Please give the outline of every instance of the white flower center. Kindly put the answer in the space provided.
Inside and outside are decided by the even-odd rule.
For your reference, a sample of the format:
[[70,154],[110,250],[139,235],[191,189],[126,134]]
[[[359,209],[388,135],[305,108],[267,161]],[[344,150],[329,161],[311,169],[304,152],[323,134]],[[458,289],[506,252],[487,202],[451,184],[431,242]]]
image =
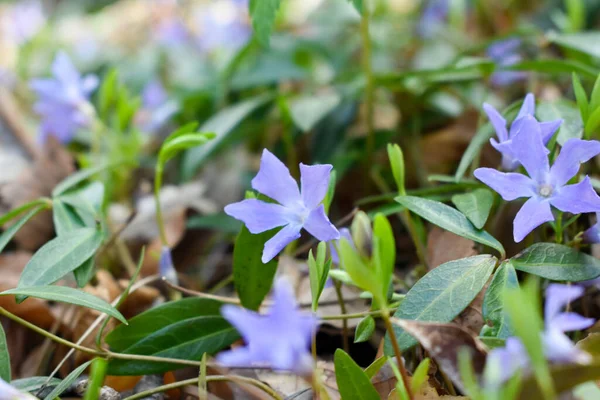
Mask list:
[[538,191],[539,195],[543,197],[548,197],[553,193],[553,189],[552,185],[547,184],[543,184],[539,186]]

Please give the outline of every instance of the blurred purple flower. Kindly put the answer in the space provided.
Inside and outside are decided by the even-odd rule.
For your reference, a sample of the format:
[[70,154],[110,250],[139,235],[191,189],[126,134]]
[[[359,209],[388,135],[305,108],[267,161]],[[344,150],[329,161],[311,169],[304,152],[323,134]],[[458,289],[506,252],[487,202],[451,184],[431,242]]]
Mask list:
[[157,41],[164,46],[181,46],[187,44],[190,38],[190,34],[184,22],[178,18],[174,17],[166,18],[160,21],[156,29],[155,36]]
[[586,242],[591,244],[600,243],[600,212],[596,212],[596,223],[584,232],[583,236],[583,240]]
[[196,42],[202,52],[210,52],[219,48],[237,49],[244,45],[250,38],[252,34],[252,30],[249,24],[248,9],[248,0],[214,0],[208,5],[203,5],[196,10],[195,19],[199,27]]
[[8,8],[8,12],[4,15],[0,21],[0,31],[2,35],[18,45],[21,45],[33,38],[43,27],[47,23],[42,4],[39,0],[28,0],[16,2]]
[[65,52],[59,52],[55,58],[52,67],[53,78],[33,79],[29,84],[38,96],[38,100],[34,105],[34,110],[41,118],[40,142],[44,143],[49,135],[53,135],[63,143],[70,142],[78,129],[89,126],[92,122],[94,117],[94,111],[89,101],[90,95],[98,85],[98,78],[94,75],[87,75],[82,77]]
[[504,200],[510,201],[523,197],[529,198],[517,214],[513,224],[514,228],[513,232],[515,242],[519,242],[534,229],[545,222],[554,221],[551,206],[565,212],[576,214],[600,211],[600,198],[594,190],[587,175],[580,183],[567,185],[568,181],[577,174],[581,164],[600,153],[600,141],[588,141],[571,138],[564,145],[551,168],[549,164],[547,151],[543,143],[540,125],[532,116],[524,116],[521,124],[520,131],[512,140],[512,151],[530,176],[518,173],[505,173],[489,168],[479,168],[474,172],[475,177],[500,194]]
[[[591,318],[587,318],[572,312],[562,312],[563,308],[576,299],[582,296],[584,292],[584,288],[580,286],[571,286],[559,284],[550,284],[546,290],[545,311],[544,309],[545,328],[541,335],[545,356],[552,363],[558,364],[585,363],[591,361],[591,355],[580,349],[564,333],[588,328],[594,324],[595,320]],[[485,372],[486,384],[494,386],[500,384],[508,379],[519,369],[523,370],[529,368],[530,360],[523,343],[517,337],[509,337],[504,348],[496,348],[489,353]]]
[[174,267],[171,254],[171,249],[167,246],[162,246],[161,253],[159,261],[159,275],[164,278],[169,282],[174,284],[178,284],[178,280],[177,273]]
[[37,400],[37,398],[27,393],[22,392],[0,378],[0,400]]
[[[509,67],[522,61],[522,57],[518,52],[522,44],[520,39],[516,38],[509,39],[498,41],[490,45],[487,50],[487,54],[500,68],[505,67]],[[492,84],[499,86],[506,86],[523,79],[528,75],[524,72],[518,71],[501,71],[503,70],[493,73],[491,78]]]
[[152,79],[145,87],[142,92],[142,108],[136,113],[136,123],[143,132],[150,133],[155,133],[163,127],[177,111],[178,108],[176,102],[170,102],[167,92],[159,79]]
[[226,305],[221,308],[221,313],[240,333],[246,343],[245,347],[221,353],[217,356],[217,360],[224,365],[237,367],[268,366],[276,370],[292,371],[301,375],[309,375],[313,367],[313,362],[309,352],[309,348],[313,334],[318,324],[317,318],[312,315],[299,312],[291,286],[283,277],[275,281],[273,296],[273,304],[267,314],[263,315],[231,305]]
[[430,38],[440,31],[443,23],[446,21],[449,11],[449,0],[429,0],[423,10],[422,14],[417,27],[417,33],[423,38]]
[[[507,122],[497,110],[489,104],[484,103],[483,108],[487,115],[496,133],[498,140],[491,138],[490,143],[496,150],[502,154],[502,168],[509,171],[515,170],[521,165],[513,153],[512,148],[512,139],[520,131],[524,116],[535,116],[535,98],[533,94],[529,93],[525,98],[518,114],[511,126],[509,131],[507,131]],[[545,146],[563,122],[562,119],[552,121],[539,123],[543,142]]]
[[256,234],[283,226],[281,230],[266,243],[262,255],[262,262],[266,263],[273,259],[286,245],[300,237],[302,227],[319,240],[325,242],[340,238],[340,233],[329,220],[321,203],[327,193],[332,166],[328,164],[308,166],[300,163],[301,181],[301,191],[285,165],[265,148],[262,155],[260,168],[258,173],[252,181],[252,189],[279,202],[280,204],[269,203],[256,199],[248,199],[225,206],[225,212],[229,215],[244,222],[251,233]]

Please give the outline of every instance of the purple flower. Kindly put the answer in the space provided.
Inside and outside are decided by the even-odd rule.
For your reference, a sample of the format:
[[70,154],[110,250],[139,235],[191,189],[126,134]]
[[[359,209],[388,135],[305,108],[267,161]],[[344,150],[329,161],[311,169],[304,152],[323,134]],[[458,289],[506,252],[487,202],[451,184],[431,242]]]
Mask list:
[[585,231],[583,237],[584,241],[591,244],[600,243],[600,212],[596,212],[596,223],[590,227],[590,228]]
[[248,199],[226,206],[224,211],[229,215],[244,222],[251,233],[255,234],[284,226],[275,236],[265,243],[262,256],[262,262],[266,263],[273,259],[286,245],[300,237],[302,227],[319,240],[325,242],[339,238],[340,234],[333,224],[329,220],[321,203],[327,193],[332,166],[327,164],[308,166],[300,163],[301,181],[301,191],[285,165],[271,153],[266,148],[263,152],[259,172],[252,181],[252,188],[264,195],[275,200],[281,204],[269,203],[255,199]]
[[315,316],[299,312],[293,293],[291,285],[285,279],[281,278],[275,282],[273,296],[273,305],[265,316],[239,307],[228,305],[223,306],[221,310],[222,315],[239,331],[246,343],[245,347],[221,353],[217,356],[217,360],[224,365],[240,367],[247,367],[261,365],[268,366],[276,370],[292,371],[302,375],[309,374],[312,369],[312,359],[308,350],[318,321]]
[[142,94],[142,107],[136,115],[136,123],[143,132],[151,133],[155,133],[161,129],[177,111],[177,103],[169,101],[168,94],[159,79],[153,79],[144,88]]
[[430,38],[440,31],[442,25],[445,21],[448,15],[449,9],[449,0],[430,0],[427,4],[424,9],[417,28],[417,31],[420,36],[424,38]]
[[[490,141],[491,145],[502,154],[502,168],[509,171],[514,170],[520,166],[519,162],[516,158],[512,150],[512,140],[520,130],[524,116],[535,116],[535,99],[533,94],[529,93],[525,98],[518,114],[508,131],[507,130],[507,122],[497,110],[491,105],[484,103],[483,108],[487,115],[496,133],[498,140],[491,138]],[[554,121],[539,123],[542,135],[542,140],[545,146],[563,122],[562,118]]]
[[[585,329],[594,324],[594,319],[582,317],[581,315],[571,312],[562,312],[563,308],[583,294],[584,288],[580,286],[572,286],[557,284],[550,284],[546,290],[546,297],[544,314],[545,328],[541,335],[543,343],[544,354],[549,361],[556,364],[585,363],[591,361],[591,355],[577,348],[565,333],[567,332]],[[523,370],[529,368],[530,360],[524,345],[518,338],[512,337],[507,339],[505,347],[492,350],[488,356],[485,372],[486,384],[496,386],[507,380],[518,370]]]
[[[521,45],[521,40],[517,38],[513,38],[496,42],[489,46],[487,50],[488,56],[500,67],[508,67],[516,64],[522,61],[522,58],[518,51]],[[506,86],[523,79],[528,75],[524,72],[518,71],[501,71],[503,70],[493,73],[491,78],[492,84],[499,86]]]
[[37,0],[30,0],[17,2],[9,8],[8,12],[0,18],[0,31],[4,36],[18,45],[23,44],[31,39],[42,29],[46,22],[43,7],[41,2]]
[[583,363],[590,361],[591,358],[589,354],[577,348],[565,333],[566,332],[575,331],[585,329],[594,324],[595,320],[591,318],[586,318],[578,314],[571,312],[561,312],[561,310],[574,300],[582,296],[584,292],[584,288],[580,286],[555,284],[550,284],[546,290],[545,315],[545,331],[543,334],[543,339],[546,357],[552,362],[561,363],[572,363],[576,362]]
[[340,261],[338,253],[335,246],[339,246],[340,239],[345,238],[354,248],[354,244],[349,228],[342,228],[339,230],[340,238],[334,242],[330,242],[330,252],[332,263],[335,265],[339,265]]
[[181,46],[187,44],[190,38],[190,35],[184,22],[180,19],[176,17],[167,17],[169,18],[162,19],[156,28],[155,38],[161,44],[167,47],[172,46]]
[[159,261],[159,275],[168,281],[177,285],[178,281],[177,272],[176,273],[172,259],[170,248],[167,246],[162,246],[161,253]]
[[53,135],[63,143],[69,143],[78,129],[89,126],[93,120],[94,111],[89,101],[89,97],[98,85],[98,78],[94,75],[81,76],[65,52],[59,52],[52,65],[53,78],[39,79],[33,79],[30,84],[31,88],[38,94],[38,100],[34,106],[35,112],[41,116],[42,122],[40,136],[41,143],[45,141],[49,135]]
[[22,392],[18,390],[14,387],[8,383],[1,379],[0,380],[0,400],[35,400],[38,398],[26,393]]
[[225,47],[234,50],[241,47],[250,39],[252,32],[248,22],[248,0],[220,0],[211,2],[211,5],[201,6],[195,14],[195,18],[199,28],[197,38],[197,44],[202,52],[210,52],[221,47]]
[[489,168],[478,168],[474,173],[475,177],[500,194],[504,200],[510,201],[523,197],[529,198],[517,214],[513,224],[514,228],[513,233],[515,242],[519,242],[535,228],[546,222],[555,220],[550,206],[552,206],[562,211],[575,214],[600,211],[600,198],[592,187],[589,177],[578,183],[567,185],[568,181],[576,175],[581,164],[600,153],[600,141],[587,141],[574,138],[567,140],[551,168],[549,164],[547,151],[543,143],[540,125],[532,116],[526,116],[521,123],[520,131],[512,140],[511,150],[530,176],[518,173],[505,173]]

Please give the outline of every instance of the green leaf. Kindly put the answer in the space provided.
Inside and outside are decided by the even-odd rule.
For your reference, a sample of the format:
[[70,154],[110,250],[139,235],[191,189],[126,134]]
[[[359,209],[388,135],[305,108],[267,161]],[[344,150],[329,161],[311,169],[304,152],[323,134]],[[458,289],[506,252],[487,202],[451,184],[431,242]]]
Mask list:
[[335,109],[341,103],[341,96],[336,93],[326,93],[314,95],[302,95],[289,101],[289,107],[292,119],[296,126],[304,132],[308,132],[312,130],[315,125]]
[[63,380],[43,399],[45,400],[53,400],[58,397],[71,386],[90,364],[92,361],[90,360],[80,366],[74,370]]
[[106,75],[99,90],[98,101],[98,105],[99,115],[104,118],[108,117],[109,111],[112,106],[116,100],[116,95],[118,84],[118,74],[116,69],[111,69]]
[[96,310],[111,316],[126,324],[127,322],[121,313],[105,301],[86,292],[68,287],[62,286],[31,286],[22,288],[18,287],[0,293],[0,296],[13,295],[18,295],[38,298],[77,305]]
[[[493,270],[496,263],[496,258],[488,255],[479,255],[445,263],[429,272],[411,288],[395,313],[395,318],[425,322],[436,322],[443,323],[450,322],[466,308],[483,288]],[[418,341],[399,327],[394,326],[400,349],[405,350],[415,345]],[[386,354],[391,355],[392,351],[388,336],[386,339]]]
[[334,357],[334,362],[337,385],[341,396],[344,400],[379,400],[380,396],[372,384],[369,378],[362,369],[354,362],[350,356],[341,349],[336,349]]
[[241,221],[235,219],[222,212],[214,214],[206,215],[199,215],[188,218],[186,226],[191,229],[204,229],[220,231],[227,233],[235,234],[239,233],[243,225]]
[[388,357],[384,355],[374,360],[364,371],[368,378],[372,379],[387,362],[388,361]]
[[575,72],[572,75],[572,84],[577,103],[580,113],[581,118],[584,124],[587,120],[589,115],[588,100],[586,92],[581,83],[579,76]]
[[1,324],[0,325],[0,378],[6,382],[11,382],[11,376],[10,355],[8,349],[5,332]]
[[[80,266],[94,255],[102,242],[103,238],[102,232],[93,228],[82,228],[67,233],[48,242],[38,250],[27,264],[21,275],[18,285],[18,288],[49,285],[57,281]],[[21,296],[17,296],[18,302],[25,299]]]
[[562,119],[563,121],[557,135],[557,142],[562,146],[568,140],[572,138],[577,138],[581,139],[583,137],[584,127],[579,110],[574,102],[564,99],[563,99],[552,102],[541,102],[537,105],[536,114],[540,121],[548,121]]
[[515,256],[510,260],[515,269],[555,281],[565,281],[576,282],[589,280],[600,276],[600,260],[596,258],[563,245],[550,243],[536,243]]
[[356,327],[355,334],[354,343],[364,342],[370,339],[375,330],[375,321],[373,317],[368,315],[361,319]]
[[477,229],[482,229],[488,219],[494,200],[494,195],[490,190],[482,188],[468,193],[453,195],[452,201],[459,211],[461,211],[472,223]]
[[6,246],[23,225],[38,213],[43,210],[47,208],[47,205],[40,205],[21,218],[3,232],[0,235],[0,254]]
[[[233,343],[239,336],[235,329],[220,316],[221,303],[213,300],[200,298],[188,298],[177,301],[167,303],[151,309],[130,319],[128,326],[120,325],[107,335],[106,342],[112,350],[122,353],[174,358],[186,360],[199,360],[204,353],[214,354]],[[125,360],[110,360],[108,375],[140,375],[160,373],[182,367],[178,364],[158,363],[152,363],[147,361]]]
[[382,292],[378,294],[382,299],[386,299],[391,282],[396,259],[396,247],[393,230],[387,218],[382,214],[378,214],[374,217],[373,228],[373,259],[375,264],[377,276],[381,286]]
[[402,150],[400,146],[396,144],[388,144],[387,148],[388,156],[394,179],[396,183],[397,188],[400,195],[406,195],[405,182],[405,165],[404,158]]
[[[338,250],[340,261],[340,263],[348,274],[354,284],[362,289],[367,291],[374,295],[379,297],[383,291],[381,284],[377,277],[375,276],[375,272],[364,263],[362,258],[357,252],[355,248],[350,244],[346,238],[342,238],[338,243]],[[338,279],[342,277],[332,274],[335,271],[330,271],[330,274]]]
[[95,167],[81,170],[73,174],[66,178],[57,185],[55,187],[52,192],[52,197],[57,197],[76,186],[82,182],[88,179],[94,175],[105,170],[117,167],[121,163],[107,163]]
[[188,180],[192,178],[196,171],[206,160],[219,144],[222,143],[238,124],[253,112],[273,99],[273,96],[269,94],[265,94],[249,99],[224,109],[212,117],[203,124],[199,130],[203,132],[213,132],[217,135],[211,142],[204,146],[190,149],[185,153],[182,165],[182,175],[184,179]]
[[56,378],[52,378],[41,376],[36,376],[34,377],[24,378],[11,381],[10,385],[23,392],[32,392],[41,388],[45,386],[51,387],[60,384],[61,380]]
[[318,307],[318,302],[326,283],[331,265],[331,259],[326,260],[327,244],[324,242],[320,242],[317,249],[317,258],[315,259],[311,249],[309,252],[308,262],[309,270],[309,277],[312,301],[312,311],[315,313]]
[[282,0],[250,0],[249,6],[252,23],[256,37],[263,46],[269,46],[270,36],[274,28],[276,15]]
[[[585,382],[600,380],[600,363],[595,362],[588,365],[573,364],[571,365],[554,365],[550,367],[550,372],[557,393],[563,393]],[[534,376],[530,375],[523,379],[521,390],[518,397],[519,400],[526,400],[539,398],[543,398],[543,394],[540,390]]]
[[363,6],[364,8],[363,0],[348,0],[362,16],[363,13]]
[[53,201],[53,220],[57,236],[63,235],[77,229],[86,228],[85,224],[79,216],[71,206],[64,203],[58,198]]
[[5,224],[9,221],[29,210],[41,206],[43,206],[48,209],[51,205],[51,200],[46,198],[40,198],[22,205],[9,211],[9,212],[5,214],[0,217],[0,226]]
[[482,312],[484,321],[491,322],[492,327],[487,330],[486,336],[492,336],[506,340],[509,336],[513,336],[513,331],[510,325],[504,304],[504,293],[509,288],[514,289],[519,287],[516,271],[510,262],[504,262],[497,270],[485,294],[483,303]]
[[574,60],[566,60],[547,58],[523,61],[500,69],[500,70],[519,71],[529,71],[553,75],[557,75],[571,73],[579,73],[589,78],[595,78],[598,72],[593,68],[581,62]]
[[464,215],[455,209],[442,203],[432,200],[411,196],[399,196],[394,199],[406,208],[430,222],[440,227],[458,235],[474,241],[488,246],[497,250],[503,258],[505,255],[505,251],[501,243],[487,232],[483,230],[477,230]]
[[262,254],[265,243],[274,236],[277,230],[272,230],[257,234],[251,234],[244,225],[235,242],[233,254],[233,268],[234,284],[242,305],[246,308],[253,310],[257,310],[264,299],[271,289],[278,263],[276,257],[264,265],[261,259]]
[[429,367],[430,365],[430,358],[425,358],[420,362],[418,366],[415,370],[412,377],[411,382],[411,388],[413,393],[417,393],[420,391],[421,387],[425,382],[428,378]]
[[91,368],[90,375],[84,398],[84,400],[98,400],[100,395],[101,389],[104,385],[104,381],[106,377],[107,364],[108,362],[105,358],[96,357],[93,361]]
[[183,134],[172,139],[161,147],[159,154],[159,163],[164,164],[180,152],[191,148],[201,146],[207,143],[216,136],[212,133],[204,133],[198,132],[196,133],[191,133]]
[[600,33],[595,31],[564,34],[558,34],[554,32],[548,35],[548,39],[552,42],[557,44],[560,46],[579,51],[593,57],[600,58]]

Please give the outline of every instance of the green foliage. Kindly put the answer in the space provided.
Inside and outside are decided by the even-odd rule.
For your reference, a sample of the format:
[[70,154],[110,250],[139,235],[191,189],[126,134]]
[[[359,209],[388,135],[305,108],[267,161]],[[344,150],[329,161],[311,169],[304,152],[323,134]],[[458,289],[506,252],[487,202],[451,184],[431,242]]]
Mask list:
[[375,321],[373,317],[368,315],[362,318],[356,327],[355,332],[354,338],[354,342],[357,343],[368,341],[374,332],[375,328]]
[[274,27],[276,15],[281,3],[281,0],[250,0],[249,7],[252,24],[257,39],[262,45],[267,46],[269,45],[270,37]]
[[100,358],[95,358],[92,363],[90,377],[90,382],[85,393],[84,400],[94,400],[98,399],[101,392],[101,388],[103,387],[107,369],[107,360]]
[[334,360],[336,379],[337,384],[341,397],[345,400],[378,400],[381,398],[371,383],[369,378],[361,368],[354,362],[350,356],[341,349],[337,349],[334,356]]
[[318,123],[336,108],[341,103],[341,96],[334,92],[314,95],[305,95],[294,98],[289,101],[289,108],[292,119],[295,125],[304,132],[310,132],[315,126]]
[[505,255],[505,251],[501,243],[486,231],[475,228],[469,220],[461,213],[455,209],[439,202],[418,197],[412,196],[400,196],[395,198],[396,201],[418,215],[432,223],[455,234],[496,249],[503,258]]
[[0,296],[11,295],[39,298],[54,301],[77,305],[96,310],[111,316],[126,324],[127,322],[121,313],[103,300],[83,291],[63,286],[29,286],[25,287],[19,287],[1,292]]
[[584,124],[580,115],[576,104],[568,100],[562,99],[552,102],[540,102],[537,107],[536,114],[541,121],[548,121],[560,119],[564,121],[558,131],[556,138],[558,144],[563,145],[568,140],[572,138],[582,139],[584,132]]
[[516,272],[514,268],[510,262],[504,262],[496,271],[485,293],[482,310],[482,315],[488,326],[484,326],[482,330],[482,334],[506,340],[509,336],[513,336],[513,331],[505,309],[504,298],[504,293],[509,289],[518,289],[519,285]]
[[482,229],[488,219],[494,200],[494,195],[490,190],[481,188],[468,193],[453,195],[452,201],[459,211],[461,211],[471,222],[477,229]]
[[[129,354],[151,355],[160,357],[177,358],[184,360],[198,360],[205,353],[213,354],[229,345],[239,337],[237,333],[220,315],[220,308],[223,304],[213,300],[198,298],[187,298],[158,306],[131,318],[128,326],[122,325],[117,327],[107,335],[105,340],[110,346],[113,351]],[[159,373],[178,368],[182,366],[166,363],[150,363],[145,361],[129,360],[111,360],[108,369],[109,375],[138,375]]]
[[264,299],[271,289],[278,263],[276,258],[264,264],[261,259],[262,253],[265,243],[275,235],[276,230],[267,231],[259,234],[251,234],[245,226],[244,226],[238,235],[235,242],[233,256],[233,272],[235,288],[242,305],[246,308],[253,310],[257,310]]
[[312,311],[316,313],[318,306],[318,302],[327,281],[329,271],[331,267],[332,261],[331,259],[326,259],[327,245],[325,242],[320,242],[317,248],[317,258],[314,257],[312,250],[309,251],[308,260],[309,276],[312,299]]
[[54,386],[58,385],[61,381],[60,379],[38,376],[33,376],[35,377],[24,378],[11,381],[10,384],[17,389],[26,392],[32,392],[39,389],[44,386]]
[[41,211],[43,211],[49,207],[46,205],[36,205],[35,208],[25,215],[18,220],[0,234],[0,254],[6,246],[14,236],[21,228],[28,221]]
[[576,282],[589,280],[600,276],[600,261],[596,258],[576,250],[564,245],[549,243],[536,243],[517,255],[510,260],[515,269],[544,278],[556,281],[563,281]]
[[[413,320],[427,322],[450,322],[468,306],[483,288],[492,273],[497,261],[494,257],[487,255],[481,255],[448,262],[439,266],[428,273],[411,288],[393,316],[400,319]],[[399,345],[402,351],[408,349],[416,344],[417,340],[399,327],[394,327]],[[386,336],[386,354],[392,354],[389,338]]]
[[396,144],[388,144],[387,148],[388,156],[393,175],[399,195],[403,196],[406,195],[405,182],[405,169],[404,156],[401,148]]
[[6,382],[11,382],[11,372],[10,355],[8,350],[8,346],[4,329],[0,323],[0,378]]
[[63,380],[48,394],[45,396],[43,400],[53,400],[61,395],[65,391],[71,387],[71,386],[87,368],[90,365],[92,361],[88,361],[75,369]]
[[429,375],[427,374],[429,373],[430,359],[428,358],[424,358],[417,367],[414,371],[411,381],[411,387],[412,393],[418,393],[423,385],[428,379]]

